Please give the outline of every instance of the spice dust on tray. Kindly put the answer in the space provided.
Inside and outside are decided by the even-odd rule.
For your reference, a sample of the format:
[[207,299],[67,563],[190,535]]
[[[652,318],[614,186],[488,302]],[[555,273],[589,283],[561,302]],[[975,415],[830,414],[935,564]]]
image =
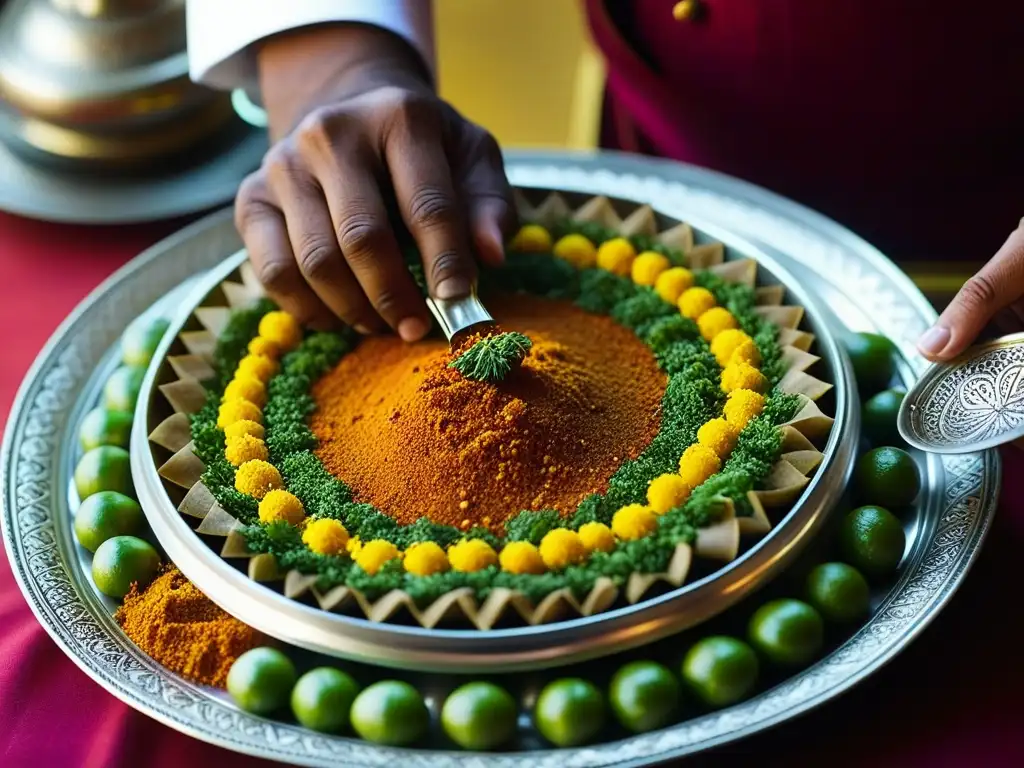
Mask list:
[[221,609],[202,593],[173,566],[165,566],[160,575],[141,592],[134,584],[114,618],[132,641],[157,662],[188,679],[201,684],[223,687],[231,666],[238,657],[265,641],[259,633]]
[[459,526],[484,525],[495,529],[523,509],[553,509],[568,515],[588,494],[605,491],[609,478],[624,461],[635,458],[655,436],[660,426],[660,403],[667,382],[648,348],[630,331],[609,318],[585,312],[569,302],[519,295],[489,298],[488,306],[501,328],[525,334],[533,343],[521,366],[497,383],[469,380],[449,366],[453,353],[440,338],[408,345],[392,335],[365,339],[312,388],[317,407],[310,425],[320,444],[316,452],[328,470],[351,486],[358,501],[371,503],[405,525],[425,515],[435,522]]

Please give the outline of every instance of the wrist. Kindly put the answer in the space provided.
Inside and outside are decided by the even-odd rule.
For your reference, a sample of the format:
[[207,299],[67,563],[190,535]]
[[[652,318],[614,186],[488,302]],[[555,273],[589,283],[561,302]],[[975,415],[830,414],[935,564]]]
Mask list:
[[427,69],[417,53],[397,35],[375,27],[355,24],[341,24],[297,30],[271,38],[263,42],[257,54],[260,87],[272,139],[276,140],[290,132],[307,114],[319,106],[348,99],[377,88],[392,86],[432,92],[433,88]]

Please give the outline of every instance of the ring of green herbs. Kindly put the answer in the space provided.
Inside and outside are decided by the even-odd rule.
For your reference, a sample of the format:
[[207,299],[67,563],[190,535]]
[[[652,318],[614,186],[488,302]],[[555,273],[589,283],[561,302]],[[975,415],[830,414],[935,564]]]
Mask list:
[[[280,372],[269,381],[264,421],[270,458],[312,518],[338,518],[360,540],[385,539],[404,549],[414,542],[431,540],[445,547],[464,537],[485,539],[498,550],[505,541],[525,540],[536,544],[552,528],[576,529],[591,520],[609,524],[614,511],[629,503],[644,503],[648,482],[662,473],[675,472],[682,450],[695,442],[698,427],[721,414],[724,396],[719,385],[721,370],[693,321],[683,317],[652,290],[600,269],[577,270],[548,254],[514,254],[502,267],[482,272],[480,290],[522,291],[555,299],[573,300],[582,309],[611,316],[647,344],[669,379],[662,402],[662,423],[658,433],[638,458],[623,463],[610,479],[607,492],[588,496],[569,517],[552,510],[522,511],[507,521],[503,538],[480,526],[466,531],[423,518],[404,526],[370,504],[354,502],[350,487],[329,473],[313,452],[317,442],[306,422],[316,406],[309,392],[314,382],[336,364],[356,341],[350,334],[313,333],[283,359]],[[694,491],[687,503],[658,517],[657,531],[639,540],[618,542],[612,552],[594,552],[585,562],[545,574],[512,574],[493,567],[470,573],[452,571],[428,576],[409,574],[395,560],[371,576],[346,556],[319,555],[306,547],[297,528],[283,523],[260,524],[256,500],[234,489],[234,468],[224,458],[224,433],[215,426],[221,395],[256,331],[261,316],[275,307],[268,301],[234,314],[219,341],[215,355],[218,374],[208,392],[207,405],[191,420],[195,450],[206,466],[202,480],[222,506],[246,525],[243,532],[251,552],[275,554],[282,569],[317,575],[322,590],[345,583],[372,600],[393,589],[403,589],[421,606],[456,588],[470,587],[481,601],[496,587],[515,589],[536,601],[563,587],[582,598],[602,576],[620,585],[634,572],[664,572],[678,542],[692,543],[699,528],[709,523],[728,497],[741,515],[751,513],[745,494],[766,477],[782,449],[779,426],[793,416],[797,399],[775,390],[784,370],[775,327],[754,312],[755,298],[752,288],[730,284],[708,271],[696,271],[695,283],[708,289],[754,340],[762,356],[762,370],[772,386],[763,411],[746,426],[721,470]],[[617,233],[587,224],[569,223],[553,231],[558,236],[575,230],[598,243]],[[630,238],[637,250],[658,250],[678,265],[686,262],[680,254],[645,237]]]

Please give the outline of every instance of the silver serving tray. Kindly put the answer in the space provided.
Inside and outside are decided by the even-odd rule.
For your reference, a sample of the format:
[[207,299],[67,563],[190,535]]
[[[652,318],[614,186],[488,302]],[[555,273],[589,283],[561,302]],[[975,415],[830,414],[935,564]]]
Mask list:
[[601,613],[543,625],[488,630],[427,628],[382,622],[327,611],[285,596],[280,590],[251,580],[243,569],[227,561],[198,537],[166,492],[148,435],[161,419],[150,414],[158,383],[166,381],[169,367],[164,358],[194,311],[246,258],[244,251],[235,254],[203,276],[172,318],[170,329],[153,357],[161,363],[152,365],[142,385],[131,442],[132,471],[139,498],[156,538],[185,576],[224,610],[266,634],[296,646],[337,657],[389,667],[425,671],[500,673],[559,666],[583,661],[643,645],[704,622],[756,591],[786,568],[820,529],[844,492],[855,459],[856,441],[842,437],[859,433],[859,403],[850,363],[837,343],[815,298],[801,287],[799,281],[758,248],[718,227],[682,214],[693,229],[696,243],[724,242],[726,259],[754,258],[758,263],[758,285],[783,284],[787,290],[786,303],[804,306],[805,318],[801,328],[814,332],[825,379],[835,384],[835,422],[824,450],[822,463],[797,501],[768,534],[713,573],[665,593]]
[[[377,747],[347,738],[316,735],[295,726],[242,713],[217,692],[189,684],[152,661],[125,637],[111,618],[112,608],[92,588],[72,536],[68,500],[76,425],[96,397],[112,365],[110,350],[127,324],[159,299],[173,306],[180,298],[166,295],[190,277],[212,267],[240,246],[227,210],[199,222],[146,252],[97,289],[61,326],[39,356],[21,388],[7,428],[0,458],[3,536],[12,567],[31,608],[58,645],[92,678],[130,705],[183,732],[233,750],[295,764],[313,766],[436,766],[468,764],[468,754]],[[586,748],[471,756],[478,768],[551,768],[647,765],[738,739],[800,714],[843,692],[888,662],[933,620],[955,591],[977,555],[995,512],[1000,475],[999,455],[992,451],[926,459],[925,491],[916,521],[908,529],[908,552],[891,592],[879,598],[871,620],[827,658],[747,702],[652,733]],[[915,338],[935,319],[935,313],[906,277],[879,252],[832,221],[759,188],[717,174],[676,164],[605,153],[582,155],[531,152],[510,154],[508,168],[512,181],[521,186],[560,188],[650,202],[671,215],[695,217],[746,238],[801,278],[805,287],[816,294],[828,320],[856,331],[885,331],[907,355],[900,370],[907,384],[926,366],[913,355]]]

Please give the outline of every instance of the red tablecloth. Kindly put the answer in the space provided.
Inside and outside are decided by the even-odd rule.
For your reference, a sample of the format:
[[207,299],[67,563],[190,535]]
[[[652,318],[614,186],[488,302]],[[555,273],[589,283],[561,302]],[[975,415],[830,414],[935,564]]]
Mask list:
[[[952,604],[910,649],[880,673],[845,696],[796,721],[713,755],[714,762],[801,765],[983,766],[1024,765],[1023,704],[1019,691],[1024,685],[1024,656],[1017,632],[1016,601],[1024,577],[1019,566],[1024,540],[1024,508],[1016,501],[1024,487],[1024,453],[1006,453],[1004,503],[981,558]],[[10,768],[92,768],[132,766],[160,767],[270,765],[192,740],[128,708],[91,681],[58,650],[35,620],[17,587],[5,558],[0,560],[0,764]],[[0,328],[4,329],[0,366],[0,423],[2,427],[21,378],[51,332],[84,295],[123,262],[176,227],[175,223],[143,228],[96,229],[45,225],[0,214]]]

